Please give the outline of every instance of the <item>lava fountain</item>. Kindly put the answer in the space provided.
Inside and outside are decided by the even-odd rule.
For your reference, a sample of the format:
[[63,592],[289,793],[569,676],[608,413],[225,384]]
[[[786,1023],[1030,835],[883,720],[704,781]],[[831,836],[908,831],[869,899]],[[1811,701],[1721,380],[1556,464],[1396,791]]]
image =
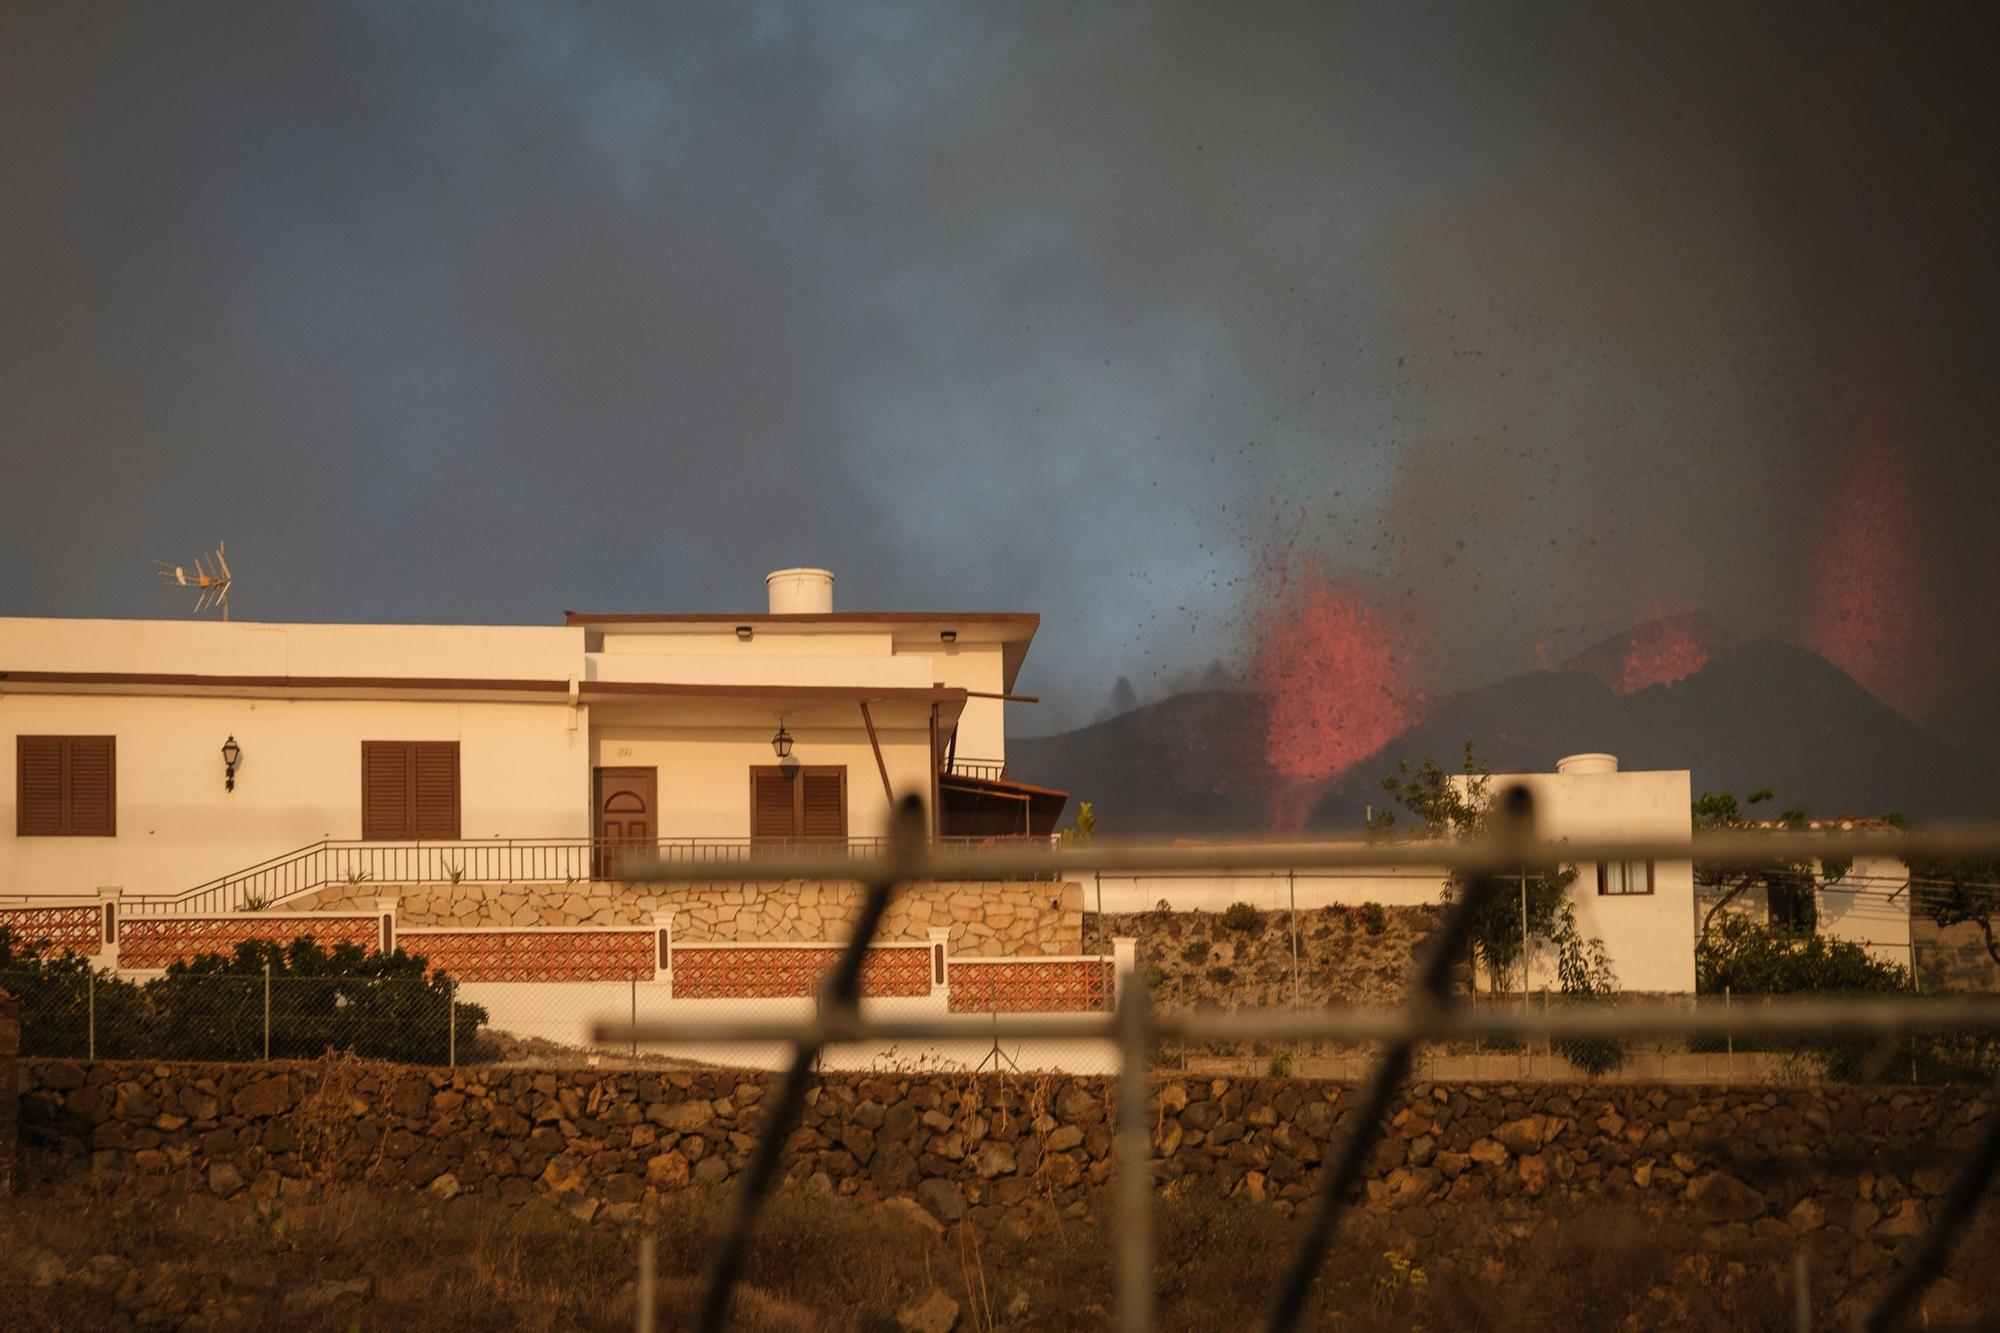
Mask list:
[[1267,699],[1265,756],[1280,786],[1274,798],[1273,828],[1280,832],[1298,832],[1326,786],[1412,725],[1421,713],[1422,697],[1409,688],[1409,635],[1354,587],[1335,578],[1318,561],[1277,558],[1264,568],[1253,661],[1255,679]]

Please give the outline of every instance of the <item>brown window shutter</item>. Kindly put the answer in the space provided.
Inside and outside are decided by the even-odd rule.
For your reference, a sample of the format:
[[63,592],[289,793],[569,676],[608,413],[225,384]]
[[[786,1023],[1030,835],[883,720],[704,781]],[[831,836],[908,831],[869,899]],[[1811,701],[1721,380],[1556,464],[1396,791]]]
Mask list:
[[460,835],[459,744],[455,742],[420,742],[413,744],[414,829],[417,839],[456,840]]
[[67,737],[69,817],[66,832],[81,836],[115,836],[115,741],[109,736]]
[[363,741],[362,746],[362,839],[372,841],[406,840],[415,836],[412,803],[411,747],[407,743]]
[[65,832],[64,809],[64,764],[65,738],[49,736],[19,736],[17,740],[17,836],[57,836]]
[[846,834],[845,767],[817,767],[803,770],[801,780],[803,786],[801,829],[803,838],[814,840],[845,840]]
[[774,767],[753,767],[751,775],[751,834],[753,841],[792,838],[797,832],[795,781],[782,770]]

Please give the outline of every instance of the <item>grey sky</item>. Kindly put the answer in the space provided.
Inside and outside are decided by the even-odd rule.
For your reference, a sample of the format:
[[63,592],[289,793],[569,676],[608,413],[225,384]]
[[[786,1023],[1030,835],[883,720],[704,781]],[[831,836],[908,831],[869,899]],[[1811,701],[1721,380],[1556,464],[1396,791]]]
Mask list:
[[227,537],[241,577],[239,615],[287,619],[552,621],[561,611],[754,607],[769,567],[833,566],[845,608],[1036,609],[1046,624],[1024,685],[1051,700],[1027,730],[1088,716],[1124,671],[1148,693],[1241,651],[1249,574],[1276,549],[1310,550],[1425,626],[1425,683],[1435,689],[1525,668],[1646,616],[1702,604],[1742,633],[1798,637],[1843,480],[1888,465],[1909,476],[1924,652],[1962,686],[1993,653],[2000,570],[1992,551],[1994,61],[1966,11],[1926,8],[1915,19],[1813,6],[530,5],[0,5],[0,546],[8,614],[181,615],[148,570]]

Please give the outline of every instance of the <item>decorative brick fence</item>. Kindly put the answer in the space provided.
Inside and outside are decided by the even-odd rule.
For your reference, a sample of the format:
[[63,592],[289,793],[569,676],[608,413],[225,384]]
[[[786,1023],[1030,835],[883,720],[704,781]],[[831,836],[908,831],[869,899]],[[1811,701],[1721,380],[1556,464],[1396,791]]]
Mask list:
[[[299,1195],[333,1179],[514,1201],[553,1193],[581,1216],[631,1216],[643,1200],[692,1185],[719,1185],[743,1168],[758,1129],[766,1082],[733,1070],[634,1072],[495,1070],[428,1071],[385,1065],[157,1065],[26,1060],[21,1066],[23,1138],[43,1150],[85,1157],[102,1183],[263,1197]],[[1401,1211],[1415,1229],[1448,1205],[1491,1198],[1539,1209],[1596,1199],[1641,1217],[1687,1215],[1727,1237],[1812,1246],[1817,1270],[1840,1284],[1878,1277],[1920,1236],[1995,1100],[1990,1090],[1865,1087],[1781,1088],[1414,1084],[1399,1101],[1364,1179],[1370,1208]],[[942,1221],[992,1221],[1019,1206],[1088,1214],[1111,1173],[1111,1084],[1095,1077],[824,1075],[785,1151],[786,1175],[865,1200],[910,1195]],[[1306,1080],[1158,1078],[1150,1110],[1156,1174],[1169,1192],[1195,1181],[1290,1212],[1309,1196],[1321,1161],[1359,1095],[1347,1085]]]
[[[663,986],[665,1000],[809,998],[844,946],[836,940],[761,941],[715,940],[698,927],[691,938],[677,910],[652,911],[645,925],[494,927],[409,925],[394,898],[374,899],[364,914],[355,903],[342,910],[151,916],[124,910],[114,894],[96,902],[0,910],[0,926],[54,953],[77,953],[114,972],[151,973],[204,954],[230,954],[242,942],[258,940],[284,945],[308,936],[323,945],[353,944],[368,950],[401,948],[465,985],[628,982]],[[955,952],[953,927],[939,923],[912,941],[887,934],[872,948],[863,973],[864,995],[878,998],[937,999],[954,1012],[1106,1011],[1113,1006],[1117,965],[1107,958],[1034,952],[1013,958]],[[1036,892],[1060,896],[1076,886],[1035,885]]]

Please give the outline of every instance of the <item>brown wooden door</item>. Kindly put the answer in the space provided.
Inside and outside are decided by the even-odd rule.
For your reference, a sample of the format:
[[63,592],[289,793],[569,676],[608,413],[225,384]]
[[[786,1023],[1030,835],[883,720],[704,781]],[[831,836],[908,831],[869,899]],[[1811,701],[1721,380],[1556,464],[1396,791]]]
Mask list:
[[658,834],[657,809],[657,769],[652,767],[602,767],[595,769],[595,854],[593,860],[593,878],[616,879],[621,855],[655,851]]

